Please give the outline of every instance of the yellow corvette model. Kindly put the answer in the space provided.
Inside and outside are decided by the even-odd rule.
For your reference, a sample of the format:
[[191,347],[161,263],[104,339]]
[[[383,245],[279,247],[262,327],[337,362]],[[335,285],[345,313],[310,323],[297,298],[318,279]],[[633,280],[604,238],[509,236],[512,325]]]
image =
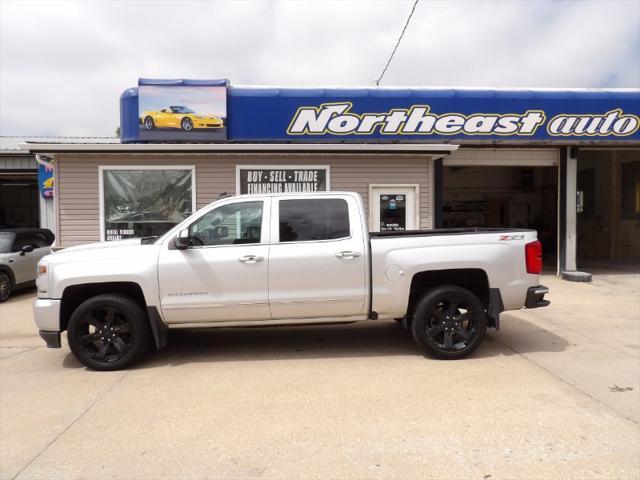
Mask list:
[[184,106],[170,106],[159,111],[149,111],[143,112],[140,120],[146,130],[151,130],[157,128],[177,128],[186,131],[190,131],[194,129],[209,128],[223,128],[223,119],[212,115],[205,116],[196,114],[194,111]]

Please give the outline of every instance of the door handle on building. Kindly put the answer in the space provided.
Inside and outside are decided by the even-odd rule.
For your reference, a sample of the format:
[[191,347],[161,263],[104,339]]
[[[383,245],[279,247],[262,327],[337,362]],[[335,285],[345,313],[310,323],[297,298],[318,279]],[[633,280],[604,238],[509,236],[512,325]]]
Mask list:
[[334,255],[338,258],[345,258],[347,259],[359,257],[361,256],[361,252],[347,251],[342,251],[337,253]]
[[238,261],[245,263],[251,264],[259,262],[264,260],[264,257],[255,255],[248,254],[250,255],[245,255],[238,258]]

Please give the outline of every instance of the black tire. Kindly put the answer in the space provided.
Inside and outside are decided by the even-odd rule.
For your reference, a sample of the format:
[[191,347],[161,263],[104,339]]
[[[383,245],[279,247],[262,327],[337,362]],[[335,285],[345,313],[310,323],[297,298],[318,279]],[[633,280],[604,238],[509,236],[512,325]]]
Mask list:
[[181,120],[180,124],[183,131],[192,131],[193,129],[193,123],[191,119],[187,117],[186,117]]
[[146,130],[151,130],[155,128],[155,123],[152,117],[148,116],[144,118],[143,124]]
[[11,275],[8,271],[4,270],[0,270],[0,303],[7,301],[13,291],[14,287],[13,279]]
[[487,322],[484,307],[478,298],[469,290],[456,286],[447,285],[435,288],[429,291],[418,301],[413,314],[411,328],[414,339],[429,356],[441,359],[460,359],[468,356],[479,346],[485,336]]
[[71,316],[67,329],[67,337],[70,348],[76,358],[90,369],[104,371],[118,370],[126,367],[141,359],[148,349],[151,343],[149,324],[143,309],[138,303],[124,296],[111,294],[105,294],[90,298],[78,306]]

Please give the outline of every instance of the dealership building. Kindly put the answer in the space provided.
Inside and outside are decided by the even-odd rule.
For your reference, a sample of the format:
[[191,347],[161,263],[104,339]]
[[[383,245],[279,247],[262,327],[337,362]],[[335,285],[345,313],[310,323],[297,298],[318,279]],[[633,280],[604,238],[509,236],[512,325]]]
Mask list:
[[126,90],[121,97],[121,142],[24,142],[23,151],[50,160],[53,167],[53,208],[56,245],[61,248],[91,242],[160,234],[199,208],[226,194],[338,190],[354,191],[362,195],[371,231],[466,227],[511,227],[536,229],[545,249],[545,265],[559,273],[606,265],[640,263],[640,89],[575,90],[403,88],[311,88],[231,86],[227,80],[140,80],[138,86]]

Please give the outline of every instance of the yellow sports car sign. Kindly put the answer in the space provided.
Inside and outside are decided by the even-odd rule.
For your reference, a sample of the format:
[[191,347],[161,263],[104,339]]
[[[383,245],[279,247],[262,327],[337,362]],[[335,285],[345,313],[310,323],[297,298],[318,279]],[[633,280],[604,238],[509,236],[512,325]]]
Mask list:
[[211,81],[180,80],[160,81],[139,79],[138,98],[139,137],[141,141],[160,142],[215,142],[227,140],[227,113],[226,109],[227,95],[226,81],[217,80]]
[[141,122],[146,130],[152,130],[156,128],[174,128],[189,131],[196,129],[213,128],[218,129],[223,127],[223,120],[217,116],[209,115],[199,115],[187,106],[176,105],[172,105],[158,111],[144,111],[141,117]]

